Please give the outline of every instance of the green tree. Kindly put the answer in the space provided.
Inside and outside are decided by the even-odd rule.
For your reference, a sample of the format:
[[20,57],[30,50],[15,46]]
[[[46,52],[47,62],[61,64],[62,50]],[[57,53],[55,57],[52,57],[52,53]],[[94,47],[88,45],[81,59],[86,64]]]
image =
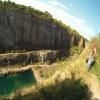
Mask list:
[[51,17],[52,19],[52,15],[47,11],[44,12],[47,17]]

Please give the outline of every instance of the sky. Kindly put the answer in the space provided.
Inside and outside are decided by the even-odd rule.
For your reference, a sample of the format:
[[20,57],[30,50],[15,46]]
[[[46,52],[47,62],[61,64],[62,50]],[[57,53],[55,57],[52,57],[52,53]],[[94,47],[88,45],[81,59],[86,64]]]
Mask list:
[[99,7],[100,3],[100,0],[9,0],[11,1],[28,6],[32,6],[32,7],[42,11],[44,12],[47,11],[51,13],[53,17],[57,19],[62,21],[64,24],[68,25],[73,28],[75,29],[82,35],[86,38],[89,39],[94,36],[98,34],[99,32],[100,34],[100,5]]

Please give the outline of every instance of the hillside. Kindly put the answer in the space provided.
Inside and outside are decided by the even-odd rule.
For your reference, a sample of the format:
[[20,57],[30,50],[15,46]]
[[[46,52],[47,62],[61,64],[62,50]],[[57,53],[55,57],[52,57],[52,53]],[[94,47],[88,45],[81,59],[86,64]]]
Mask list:
[[[79,35],[77,31],[73,29],[68,26],[64,25],[61,21],[58,21],[52,17],[52,15],[47,12],[42,12],[33,8],[24,6],[25,5],[19,5],[9,1],[3,1],[5,2],[0,1],[0,47],[2,51],[7,50],[18,49],[29,50],[33,50],[50,49],[57,49],[66,48],[67,50],[68,51],[72,45],[78,46],[80,39],[81,41],[82,36]],[[84,47],[84,43],[83,42],[82,47]],[[84,42],[84,37],[83,40]]]
[[[40,77],[42,77],[42,82],[40,82],[36,87],[30,88],[29,87],[30,92],[26,90],[21,90],[24,92],[28,92],[22,96],[18,96],[23,100],[25,100],[25,98],[30,100],[35,99],[52,100],[58,99],[61,100],[84,100],[100,100],[100,81],[99,79],[100,75],[97,73],[100,71],[99,69],[100,63],[100,59],[99,46],[100,38],[95,38],[94,40],[90,42],[80,56],[73,58],[72,58],[68,60],[56,62],[56,63],[50,66],[48,66],[44,65],[45,69],[41,68],[38,67],[42,65],[37,65],[37,67],[41,70],[40,75]],[[97,56],[96,54],[97,59],[96,60],[97,62],[93,67],[89,73],[88,70],[87,65],[85,61],[90,51],[91,53],[91,47],[94,41],[95,40],[97,48]],[[42,76],[41,75],[42,73]]]
[[[38,82],[35,86],[33,85],[27,88],[19,89],[16,93],[14,100],[20,99],[23,100],[44,100],[57,100],[55,99],[62,100],[84,100],[82,99],[89,100],[99,100],[100,98],[100,81],[99,79],[100,75],[94,73],[98,73],[99,68],[100,62],[98,62],[100,58],[98,58],[100,54],[99,53],[99,46],[98,48],[99,39],[98,42],[96,42],[97,46],[97,63],[93,67],[89,73],[88,70],[87,65],[85,61],[85,59],[88,55],[91,50],[91,48],[92,42],[87,45],[87,46],[80,56],[76,56],[76,57],[69,58],[63,61],[58,61],[51,65],[47,65],[45,64],[41,65],[41,63],[33,65],[31,65],[32,67],[32,69]],[[94,71],[95,70],[93,69],[97,69],[98,71]],[[94,72],[92,73],[91,73],[92,71]],[[96,68],[94,67],[97,66]]]
[[[67,57],[71,55],[72,56],[75,54],[73,53],[79,54],[81,53],[85,46],[85,38],[80,35],[77,31],[73,29],[68,26],[64,25],[61,21],[58,21],[52,17],[52,15],[46,11],[47,12],[42,12],[33,8],[24,6],[24,5],[15,4],[14,2],[6,1],[2,2],[1,0],[0,3],[0,54],[1,52],[0,59],[0,65],[3,66],[20,64],[22,65],[26,65],[41,61],[45,62],[49,61],[50,63],[54,62],[57,58],[61,59]],[[2,53],[6,53],[4,54],[2,56]]]
[[[36,9],[22,5],[16,4],[8,0],[4,2],[0,0],[0,100],[100,100],[100,63],[100,47],[99,45],[100,41],[100,37],[95,37],[92,41],[88,41],[83,37],[75,30],[64,24],[60,21],[54,19],[50,13],[46,11],[42,12]],[[85,60],[89,55],[91,51],[92,45],[94,41],[96,42],[97,52],[95,65],[91,69],[89,73],[87,66]]]

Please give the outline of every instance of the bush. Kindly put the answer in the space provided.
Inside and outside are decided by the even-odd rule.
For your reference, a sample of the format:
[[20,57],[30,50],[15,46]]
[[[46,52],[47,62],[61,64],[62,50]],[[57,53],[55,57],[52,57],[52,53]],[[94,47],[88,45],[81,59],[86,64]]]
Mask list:
[[66,79],[62,81],[55,81],[55,84],[52,84],[45,87],[41,86],[38,87],[38,85],[36,89],[37,92],[30,93],[25,96],[21,97],[21,100],[91,100],[92,94],[87,85],[80,79],[75,79],[74,73],[73,75],[72,73],[72,78],[70,79]]

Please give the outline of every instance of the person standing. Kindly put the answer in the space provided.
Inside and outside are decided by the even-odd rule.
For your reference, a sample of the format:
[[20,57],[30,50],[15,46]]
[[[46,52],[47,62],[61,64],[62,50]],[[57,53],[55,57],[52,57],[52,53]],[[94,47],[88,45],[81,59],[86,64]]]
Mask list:
[[87,61],[88,65],[88,70],[89,72],[91,68],[95,62],[96,52],[96,43],[94,41],[91,53]]

